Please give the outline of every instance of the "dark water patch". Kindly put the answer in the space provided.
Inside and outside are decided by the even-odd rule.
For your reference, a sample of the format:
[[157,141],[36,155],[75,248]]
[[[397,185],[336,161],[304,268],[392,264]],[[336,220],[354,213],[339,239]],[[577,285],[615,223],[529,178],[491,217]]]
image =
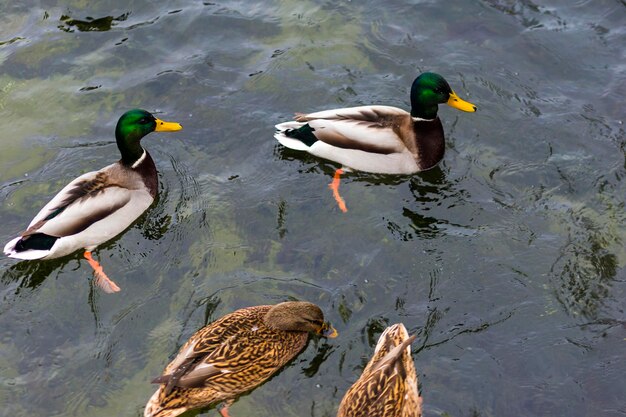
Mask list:
[[160,19],[160,15],[155,17],[138,23],[134,23],[124,28],[125,29],[129,30],[133,30],[141,28],[155,24]]
[[75,19],[68,15],[61,15],[60,20],[64,24],[57,27],[60,29],[70,33],[74,31],[74,28],[81,32],[99,32],[111,30],[118,22],[122,22],[127,20],[130,12],[115,17],[111,16],[96,18],[88,16],[83,19],[85,20]]
[[78,90],[82,92],[92,91],[98,89],[102,87],[102,85],[99,85],[95,86],[88,86],[82,87]]
[[0,46],[10,45],[17,42],[25,41],[27,39],[22,37],[17,36],[5,41],[0,41]]

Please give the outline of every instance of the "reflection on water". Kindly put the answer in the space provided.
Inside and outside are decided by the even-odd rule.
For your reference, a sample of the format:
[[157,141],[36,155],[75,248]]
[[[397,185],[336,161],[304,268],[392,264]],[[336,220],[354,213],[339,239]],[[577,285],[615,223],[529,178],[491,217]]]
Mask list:
[[15,294],[18,294],[25,289],[33,290],[43,283],[45,279],[54,274],[58,277],[59,261],[56,260],[52,262],[30,262],[26,261],[20,262],[5,270],[1,279],[4,285],[9,286],[18,285],[15,288]]
[[[443,205],[449,208],[466,205],[469,201],[467,191],[459,188],[447,180],[444,172],[439,165],[431,169],[412,176],[371,174],[349,171],[342,175],[343,189],[350,187],[352,183],[358,183],[374,186],[389,186],[396,187],[407,183],[413,198],[402,210],[402,215],[409,220],[408,224],[400,224],[391,220],[387,222],[387,229],[398,239],[404,241],[424,238],[429,239],[434,238],[441,232],[454,229],[454,233],[472,234],[474,232],[466,225],[461,225],[444,219],[426,215],[426,212],[436,213],[438,208]],[[323,172],[330,183],[335,170],[339,166],[331,161],[321,160],[306,153],[291,150],[284,147],[277,147],[274,154],[282,160],[289,161],[299,160],[308,168],[298,169],[299,173],[316,173]],[[279,211],[278,228],[283,238],[284,226],[285,206],[282,202]],[[352,206],[359,203],[358,201],[348,202]]]
[[322,365],[334,350],[332,345],[325,343],[319,343],[319,346],[316,342],[317,347],[317,351],[313,358],[309,360],[308,364],[302,364],[302,374],[309,378],[315,377],[319,370]]
[[439,166],[413,177],[406,182],[414,199],[407,200],[407,205],[402,208],[402,215],[409,221],[403,224],[393,221],[387,222],[387,228],[397,238],[403,241],[409,241],[417,239],[434,239],[441,233],[447,233],[470,236],[476,233],[470,224],[461,224],[444,218],[450,213],[445,209],[452,209],[456,207],[464,207],[473,204],[468,191],[457,186],[457,181],[448,181],[443,170]]
[[156,196],[158,198],[154,200],[156,205],[149,211],[143,219],[139,219],[140,226],[143,235],[146,239],[156,241],[160,240],[168,231],[172,223],[172,218],[170,214],[163,212],[163,206],[158,205],[158,199],[167,197]]

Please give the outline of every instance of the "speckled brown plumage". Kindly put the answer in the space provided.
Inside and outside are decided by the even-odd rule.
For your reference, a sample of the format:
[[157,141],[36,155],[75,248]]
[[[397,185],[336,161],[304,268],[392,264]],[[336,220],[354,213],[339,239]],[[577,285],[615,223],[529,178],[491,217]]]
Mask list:
[[[261,384],[298,354],[306,344],[309,332],[321,332],[325,327],[323,314],[317,305],[304,302],[287,302],[272,306],[258,306],[241,309],[229,314],[199,330],[183,345],[175,359],[165,369],[162,375],[152,381],[161,384],[146,406],[144,417],[172,417],[194,408],[204,407],[224,401],[227,407],[239,395]],[[223,415],[228,412],[222,410]]]
[[373,356],[364,370],[361,376],[350,388],[345,395],[339,407],[337,417],[421,417],[421,399],[418,392],[417,375],[410,352],[410,344],[416,336],[409,337],[405,327],[401,324],[396,324],[387,328],[380,337]]

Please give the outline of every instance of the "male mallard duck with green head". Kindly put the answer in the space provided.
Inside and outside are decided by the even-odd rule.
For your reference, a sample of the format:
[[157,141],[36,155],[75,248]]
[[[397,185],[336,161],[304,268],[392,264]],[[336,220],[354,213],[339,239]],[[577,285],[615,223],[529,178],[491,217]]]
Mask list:
[[158,188],[157,171],[153,160],[150,155],[140,144],[140,140],[146,135],[154,131],[177,131],[183,128],[177,123],[165,122],[156,118],[145,110],[134,109],[123,114],[117,124],[115,132],[117,144],[121,154],[121,160],[98,171],[88,172],[73,180],[58,193],[53,199],[44,206],[31,222],[28,228],[4,247],[4,253],[10,257],[29,260],[40,259],[52,259],[67,255],[79,249],[85,249],[84,256],[94,269],[95,283],[107,292],[116,292],[121,289],[107,277],[99,263],[91,257],[91,253],[97,246],[111,239],[129,227],[154,201]]
[[[459,98],[442,76],[438,74],[428,72],[420,75],[414,80],[411,90],[411,113],[392,106],[373,105],[329,110],[308,114],[296,114],[295,120],[276,125],[277,132],[274,137],[287,148],[309,152],[313,155],[339,163],[348,168],[366,172],[385,174],[410,174],[432,168],[443,158],[445,147],[444,134],[441,122],[437,114],[439,104],[443,103],[460,110],[474,113],[476,106]],[[342,169],[337,169],[331,187],[342,211],[347,211],[345,204],[338,193],[339,180]]]
[[411,354],[410,344],[417,336],[409,336],[403,324],[399,323],[389,327],[383,332],[379,339],[373,356],[363,371],[359,379],[352,385],[344,396],[339,407],[337,417],[422,417],[421,409],[422,399],[419,395],[417,375]]
[[336,330],[325,321],[323,313],[317,305],[306,302],[285,302],[275,305],[255,306],[241,309],[229,314],[197,331],[181,348],[172,362],[167,365],[162,375],[152,382],[161,384],[145,406],[144,417],[175,417],[190,409],[205,407],[218,403],[224,404],[219,411],[223,417],[228,417],[228,407],[239,395],[252,389],[264,382],[298,354],[306,344],[310,332],[332,338],[337,335]]

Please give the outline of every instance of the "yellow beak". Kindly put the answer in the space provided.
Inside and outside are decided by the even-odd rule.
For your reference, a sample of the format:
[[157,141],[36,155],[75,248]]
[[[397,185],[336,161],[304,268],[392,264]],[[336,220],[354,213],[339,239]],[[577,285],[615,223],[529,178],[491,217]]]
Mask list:
[[455,92],[451,92],[447,104],[452,107],[466,112],[475,112],[477,108],[473,104],[463,100],[457,96]]
[[320,330],[319,333],[321,335],[328,338],[335,338],[338,336],[338,332],[330,323],[326,322]]
[[155,131],[158,132],[169,132],[178,131],[182,129],[182,127],[179,123],[173,122],[166,122],[157,118],[155,119],[156,123],[156,126]]

